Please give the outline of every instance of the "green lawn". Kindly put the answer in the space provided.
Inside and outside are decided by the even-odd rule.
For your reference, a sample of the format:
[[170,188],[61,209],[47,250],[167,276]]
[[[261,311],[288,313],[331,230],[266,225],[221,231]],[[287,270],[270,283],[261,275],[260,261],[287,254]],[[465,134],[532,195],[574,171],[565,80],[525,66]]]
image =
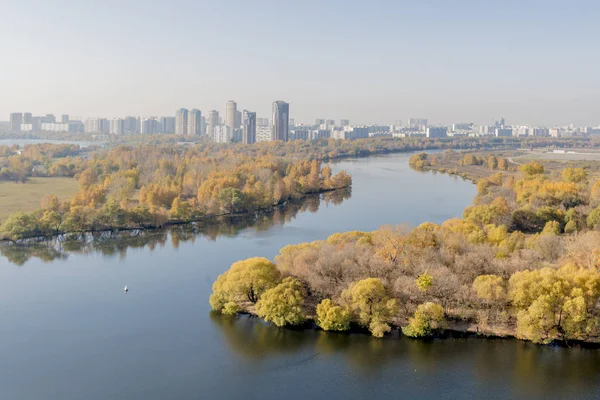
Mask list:
[[40,207],[41,199],[46,195],[55,194],[62,200],[71,198],[79,189],[79,184],[74,178],[59,178],[51,177],[49,178],[31,178],[24,184],[10,182],[0,181],[0,224],[5,221],[7,216],[13,213],[21,211],[32,211]]

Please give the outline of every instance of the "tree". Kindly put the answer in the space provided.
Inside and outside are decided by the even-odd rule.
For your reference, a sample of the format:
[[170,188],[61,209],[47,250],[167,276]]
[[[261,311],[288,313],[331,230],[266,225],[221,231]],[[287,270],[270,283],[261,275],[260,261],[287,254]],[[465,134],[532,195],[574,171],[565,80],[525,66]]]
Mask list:
[[446,324],[442,307],[439,304],[428,302],[418,306],[413,317],[410,318],[408,326],[402,328],[402,332],[409,337],[428,337],[434,335],[439,330],[444,328]]
[[316,309],[317,317],[316,322],[324,331],[344,331],[350,329],[351,313],[348,307],[343,307],[337,304],[330,299],[325,299],[318,304]]
[[300,281],[292,277],[287,277],[281,283],[265,292],[256,304],[256,309],[257,315],[267,321],[272,322],[278,326],[293,325],[301,325],[305,320],[305,314],[303,309],[306,293],[304,288]]
[[587,218],[587,226],[591,228],[595,228],[599,226],[600,226],[600,206],[597,207],[597,208],[591,211]]
[[587,180],[587,172],[582,168],[564,168],[561,174],[562,178],[567,182],[579,183]]
[[398,306],[396,300],[391,298],[387,293],[386,289],[380,279],[376,278],[367,278],[351,284],[347,289],[342,292],[342,299],[344,304],[349,307],[354,319],[362,326],[368,328],[374,336],[381,337],[392,329],[389,324],[390,321],[398,311]]
[[213,285],[213,292],[209,301],[214,311],[222,311],[226,304],[230,302],[235,302],[241,309],[245,302],[256,303],[265,291],[277,285],[281,279],[280,274],[273,263],[266,259],[267,258],[251,258],[234,263],[227,272],[219,276]]
[[30,237],[37,229],[37,222],[35,216],[30,213],[19,212],[15,214],[10,215],[2,226],[2,233],[5,237],[14,241]]
[[521,167],[521,171],[528,177],[532,177],[536,175],[540,175],[544,173],[544,169],[543,165],[538,162],[534,161],[523,165]]
[[495,275],[481,275],[474,279],[472,287],[478,298],[490,303],[502,302],[506,300],[506,288],[505,283],[502,277]]
[[217,197],[217,200],[221,208],[224,212],[231,213],[242,211],[245,207],[245,203],[246,199],[244,193],[238,189],[229,187],[230,188],[225,188],[220,191]]
[[425,293],[429,290],[433,283],[433,277],[427,272],[429,271],[425,271],[423,274],[419,275],[416,279],[416,284],[418,289],[421,293]]

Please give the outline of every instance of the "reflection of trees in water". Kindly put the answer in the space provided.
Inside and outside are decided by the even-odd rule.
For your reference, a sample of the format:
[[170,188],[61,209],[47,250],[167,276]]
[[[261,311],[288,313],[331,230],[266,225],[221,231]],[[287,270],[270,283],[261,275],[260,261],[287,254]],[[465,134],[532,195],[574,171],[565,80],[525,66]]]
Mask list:
[[338,205],[351,196],[351,188],[322,193],[318,195],[310,195],[304,199],[288,202],[284,205],[246,215],[220,217],[209,221],[179,225],[157,230],[136,230],[117,232],[105,231],[67,237],[60,237],[49,241],[33,242],[24,245],[4,244],[0,245],[0,254],[8,259],[11,263],[21,266],[32,257],[36,257],[46,261],[50,261],[67,258],[69,253],[77,253],[81,254],[100,253],[107,257],[119,256],[124,259],[128,248],[141,248],[146,247],[152,251],[158,246],[162,247],[170,240],[173,247],[178,248],[181,242],[194,242],[199,235],[213,241],[220,236],[234,237],[244,229],[253,228],[257,231],[265,231],[276,225],[283,225],[291,221],[301,212],[317,212],[321,203]]

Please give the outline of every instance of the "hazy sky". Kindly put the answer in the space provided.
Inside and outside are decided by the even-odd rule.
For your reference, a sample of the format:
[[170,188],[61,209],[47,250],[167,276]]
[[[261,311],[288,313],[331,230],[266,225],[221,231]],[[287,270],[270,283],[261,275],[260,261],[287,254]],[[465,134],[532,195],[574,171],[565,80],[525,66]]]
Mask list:
[[289,101],[291,114],[297,121],[312,122],[315,118],[350,119],[352,123],[392,123],[397,119],[424,117],[433,122],[449,123],[464,121],[490,123],[504,115],[508,123],[600,125],[600,1],[455,0],[421,1],[285,0],[148,1],[110,0],[0,0],[0,120],[7,120],[11,111],[114,117],[128,115],[174,115],[176,108],[199,108],[205,113],[214,108],[224,113],[226,100],[237,100],[238,107],[256,111],[259,117],[269,115],[273,99]]

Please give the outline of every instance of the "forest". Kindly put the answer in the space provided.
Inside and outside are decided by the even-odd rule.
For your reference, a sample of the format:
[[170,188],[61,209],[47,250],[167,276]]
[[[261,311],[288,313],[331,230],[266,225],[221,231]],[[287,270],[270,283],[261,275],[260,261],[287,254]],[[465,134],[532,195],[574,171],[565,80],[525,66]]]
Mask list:
[[218,215],[244,213],[267,208],[314,193],[346,188],[351,185],[351,177],[343,171],[334,175],[328,165],[322,166],[321,161],[279,156],[268,152],[245,154],[228,147],[164,145],[120,146],[92,153],[87,157],[62,157],[49,166],[48,173],[66,173],[79,181],[80,190],[72,199],[60,201],[56,195],[45,196],[41,202],[41,208],[32,212],[21,212],[10,215],[0,228],[0,233],[7,239],[14,241],[29,238],[45,238],[66,233],[76,237],[90,231],[154,228],[167,224],[187,222]]
[[[322,241],[284,246],[274,260],[255,258],[238,261],[215,281],[210,301],[212,309],[225,314],[250,313],[280,326],[302,326],[309,323],[328,331],[366,330],[376,337],[382,337],[393,329],[400,329],[404,335],[417,338],[438,336],[449,330],[492,336],[508,336],[544,344],[600,341],[600,182],[599,167],[567,166],[559,170],[547,170],[539,161],[516,165],[499,156],[478,158],[461,155],[458,162],[486,169],[488,177],[478,180],[476,197],[460,218],[451,219],[441,224],[425,223],[414,228],[406,226],[385,226],[375,231],[337,233]],[[431,155],[415,155],[410,164],[436,164]]]

